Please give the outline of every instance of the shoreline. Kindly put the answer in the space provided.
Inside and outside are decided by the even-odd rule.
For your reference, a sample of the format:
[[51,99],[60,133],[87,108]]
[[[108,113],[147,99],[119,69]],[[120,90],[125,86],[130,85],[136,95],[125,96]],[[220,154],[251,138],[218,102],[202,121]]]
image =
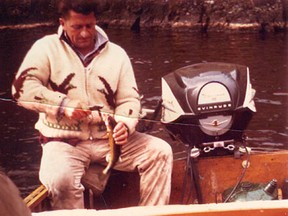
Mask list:
[[[184,31],[189,31],[203,33],[215,32],[234,33],[268,33],[287,32],[288,26],[286,28],[285,23],[277,23],[272,26],[268,24],[264,28],[258,23],[230,23],[216,22],[209,24],[209,29],[203,29],[206,27],[200,23],[196,23],[185,21],[179,22],[172,22],[164,25],[158,24],[139,24],[139,31],[152,29],[155,30],[161,30]],[[0,25],[0,30],[19,30],[36,28],[43,27],[52,27],[58,25],[54,22],[29,22],[31,23],[15,24],[4,24]],[[98,23],[99,26],[105,29],[111,28],[114,29],[125,29],[133,31],[131,22],[126,20],[116,20],[109,20],[111,21],[100,20]]]
[[270,33],[287,32],[288,28],[283,22],[271,24],[268,24],[264,26],[257,22],[251,23],[236,23],[214,22],[209,24],[209,28],[204,24],[186,21],[172,22],[163,24],[159,24],[154,23],[150,24],[144,23],[140,23],[137,31],[132,29],[133,24],[126,20],[115,20],[107,21],[103,20],[100,22],[100,26],[106,28],[125,29],[129,29],[136,32],[143,30],[152,29],[161,30],[184,31],[189,31],[203,33],[215,32],[234,33]]
[[0,25],[0,30],[15,30],[28,29],[42,27],[46,27],[47,25],[47,27],[55,25],[53,22],[40,22],[36,23],[35,21],[35,23],[31,22],[32,23],[18,24],[14,24],[16,25],[10,24],[4,25]]

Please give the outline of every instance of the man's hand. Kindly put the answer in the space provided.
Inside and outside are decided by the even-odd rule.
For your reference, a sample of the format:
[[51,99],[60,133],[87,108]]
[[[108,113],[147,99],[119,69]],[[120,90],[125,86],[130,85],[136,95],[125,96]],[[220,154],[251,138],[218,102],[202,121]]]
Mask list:
[[84,103],[78,100],[68,100],[66,104],[65,102],[64,108],[64,112],[65,116],[71,119],[76,120],[80,120],[88,117],[91,113],[91,112]]
[[113,137],[116,143],[116,144],[121,145],[123,145],[127,143],[127,141],[129,134],[128,130],[126,126],[123,122],[118,122],[114,129],[113,133]]

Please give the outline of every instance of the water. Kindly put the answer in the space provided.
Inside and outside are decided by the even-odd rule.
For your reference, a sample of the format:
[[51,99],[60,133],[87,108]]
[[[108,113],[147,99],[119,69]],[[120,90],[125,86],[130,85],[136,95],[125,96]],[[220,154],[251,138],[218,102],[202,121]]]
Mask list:
[[[131,58],[140,92],[144,95],[143,106],[154,109],[161,96],[160,78],[178,68],[195,63],[216,61],[234,63],[247,65],[250,69],[251,81],[253,86],[257,91],[255,99],[257,110],[247,130],[249,144],[256,150],[263,151],[272,151],[284,149],[288,149],[288,121],[287,117],[288,99],[287,79],[288,69],[288,37],[284,34],[269,34],[262,38],[257,34],[235,34],[211,33],[207,36],[202,36],[197,33],[189,32],[175,32],[167,30],[157,31],[145,30],[137,34],[124,30],[107,29],[110,40],[124,47]],[[12,102],[0,100],[0,113],[1,129],[0,152],[1,164],[20,189],[23,197],[31,191],[39,184],[38,173],[41,150],[37,138],[37,132],[33,129],[37,115],[18,106]],[[35,40],[47,34],[55,31],[55,27],[43,27],[31,29],[0,30],[0,98],[11,99],[10,86],[14,75],[26,52]],[[155,130],[150,133],[164,138],[173,143],[163,129],[160,124],[156,123]],[[175,150],[177,145],[172,144]]]

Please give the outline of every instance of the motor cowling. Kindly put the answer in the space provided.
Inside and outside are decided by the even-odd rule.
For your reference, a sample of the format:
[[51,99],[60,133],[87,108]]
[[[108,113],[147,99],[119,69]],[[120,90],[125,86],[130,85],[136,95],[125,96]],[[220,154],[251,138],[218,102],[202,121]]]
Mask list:
[[161,121],[172,135],[180,139],[189,145],[203,148],[208,143],[225,142],[242,141],[243,133],[252,117],[252,113],[256,112],[255,105],[253,100],[255,92],[250,83],[249,68],[245,66],[234,64],[213,62],[211,63],[201,63],[187,66],[179,69],[162,77],[162,96],[163,104]]

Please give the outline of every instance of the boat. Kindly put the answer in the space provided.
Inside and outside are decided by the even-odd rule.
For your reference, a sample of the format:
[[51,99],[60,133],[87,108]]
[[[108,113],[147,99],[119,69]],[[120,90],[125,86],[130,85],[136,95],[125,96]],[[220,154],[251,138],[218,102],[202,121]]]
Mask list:
[[[288,213],[287,174],[288,162],[288,151],[279,151],[267,153],[251,153],[250,158],[250,165],[246,172],[242,182],[247,182],[263,184],[267,184],[273,179],[277,179],[277,197],[270,200],[260,200],[240,202],[232,202],[224,203],[222,195],[226,189],[234,186],[243,170],[243,164],[246,160],[245,156],[236,159],[234,156],[207,157],[199,158],[196,164],[198,170],[200,190],[203,203],[199,204],[195,186],[191,180],[187,185],[188,189],[191,185],[191,190],[183,190],[183,182],[186,177],[184,172],[186,168],[187,160],[183,158],[175,159],[172,178],[172,187],[170,205],[163,207],[146,207],[146,210],[141,207],[135,207],[139,198],[139,177],[137,173],[129,173],[114,171],[109,180],[105,191],[99,196],[94,196],[91,190],[85,189],[85,204],[87,209],[95,209],[107,212],[107,215],[117,215],[126,210],[126,215],[212,215],[221,212],[221,215],[277,215],[281,216]],[[28,196],[24,200],[32,212],[39,212],[52,210],[50,209],[47,189],[42,184]]]
[[[86,187],[84,194],[86,208],[92,212],[97,209],[97,215],[135,215],[241,215],[288,215],[288,150],[281,150],[272,152],[258,151],[249,146],[245,132],[249,122],[256,111],[253,99],[255,92],[250,82],[249,68],[245,66],[225,63],[214,62],[196,64],[181,68],[167,75],[162,78],[161,124],[166,129],[168,134],[182,147],[180,151],[174,152],[171,197],[169,205],[158,207],[136,207],[139,199],[139,178],[138,173],[127,173],[113,170],[104,192],[99,194]],[[24,200],[32,212],[42,212],[50,209],[47,190],[42,184]],[[155,117],[160,109],[159,108],[151,115]],[[149,118],[144,117],[144,123]]]

